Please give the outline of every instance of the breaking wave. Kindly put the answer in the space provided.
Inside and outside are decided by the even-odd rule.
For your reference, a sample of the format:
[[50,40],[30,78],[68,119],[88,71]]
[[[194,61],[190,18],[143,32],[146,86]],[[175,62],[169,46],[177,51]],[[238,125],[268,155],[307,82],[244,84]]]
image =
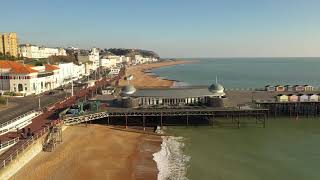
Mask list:
[[160,151],[153,154],[154,158],[152,158],[156,161],[158,170],[159,170],[158,176],[157,180],[189,180],[186,176],[188,163],[190,161],[190,157],[184,154],[183,151],[184,146],[185,146],[183,137],[166,136],[162,136],[162,142]]

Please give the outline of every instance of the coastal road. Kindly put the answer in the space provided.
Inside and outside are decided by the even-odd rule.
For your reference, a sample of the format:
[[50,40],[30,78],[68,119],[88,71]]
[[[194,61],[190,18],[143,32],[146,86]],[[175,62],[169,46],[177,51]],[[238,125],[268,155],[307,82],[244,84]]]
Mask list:
[[[9,105],[10,107],[6,109],[1,110],[0,113],[0,124],[11,120],[21,115],[30,111],[38,109],[39,105],[39,96],[28,96],[24,97],[19,97],[21,98],[15,97],[9,97],[8,99]],[[40,101],[41,107],[43,107],[56,102],[64,98],[67,94],[71,94],[63,91],[55,91],[55,94],[51,95],[43,94],[40,95]],[[11,107],[10,104],[14,104]]]

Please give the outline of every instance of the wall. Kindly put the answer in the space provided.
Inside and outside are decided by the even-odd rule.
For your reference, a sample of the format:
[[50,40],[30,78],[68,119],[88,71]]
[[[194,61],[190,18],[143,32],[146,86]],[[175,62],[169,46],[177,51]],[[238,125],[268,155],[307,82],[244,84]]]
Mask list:
[[14,175],[16,173],[25,165],[31,160],[39,153],[42,151],[42,143],[47,134],[45,134],[45,135],[38,139],[39,140],[34,141],[32,145],[31,145],[23,152],[13,161],[6,166],[6,167],[1,169],[0,172],[0,179],[8,179]]

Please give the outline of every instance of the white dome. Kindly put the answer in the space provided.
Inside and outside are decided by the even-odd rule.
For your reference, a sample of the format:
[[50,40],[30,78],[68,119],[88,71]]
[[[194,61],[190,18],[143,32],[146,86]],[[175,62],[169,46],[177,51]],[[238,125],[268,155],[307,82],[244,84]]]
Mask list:
[[121,91],[121,94],[126,95],[130,95],[135,93],[136,91],[135,87],[132,85],[126,85],[128,86],[124,86]]
[[215,93],[223,93],[224,91],[224,87],[221,85],[217,83],[213,83],[215,84],[210,85],[208,89],[209,89],[210,92]]

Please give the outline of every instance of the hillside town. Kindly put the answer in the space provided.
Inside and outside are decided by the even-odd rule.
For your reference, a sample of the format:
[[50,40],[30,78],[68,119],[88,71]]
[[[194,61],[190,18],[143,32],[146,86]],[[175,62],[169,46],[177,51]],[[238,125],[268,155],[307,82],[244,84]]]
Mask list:
[[17,33],[1,33],[0,44],[0,93],[7,95],[15,95],[22,96],[35,95],[71,84],[82,79],[88,80],[91,76],[95,81],[97,77],[106,76],[110,76],[117,75],[120,71],[121,68],[141,64],[151,63],[159,61],[159,56],[148,53],[150,54],[145,55],[139,50],[125,50],[131,53],[118,54],[111,53],[114,51],[119,53],[122,49],[115,51],[114,49],[109,51],[104,49],[94,48],[87,50],[73,47],[65,48],[60,47],[54,48],[28,44],[18,44]]

